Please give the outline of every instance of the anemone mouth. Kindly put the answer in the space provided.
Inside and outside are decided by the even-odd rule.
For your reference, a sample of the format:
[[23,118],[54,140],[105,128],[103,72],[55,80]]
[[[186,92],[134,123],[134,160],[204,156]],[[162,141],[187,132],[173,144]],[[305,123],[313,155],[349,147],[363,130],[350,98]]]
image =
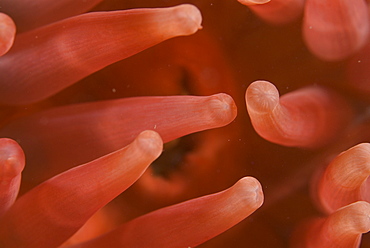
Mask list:
[[169,179],[172,173],[181,169],[182,166],[186,165],[186,157],[190,152],[194,151],[196,142],[196,135],[192,134],[193,135],[188,135],[174,140],[164,144],[164,148],[162,153],[160,157],[151,164],[152,171],[154,176],[161,177],[165,179]]

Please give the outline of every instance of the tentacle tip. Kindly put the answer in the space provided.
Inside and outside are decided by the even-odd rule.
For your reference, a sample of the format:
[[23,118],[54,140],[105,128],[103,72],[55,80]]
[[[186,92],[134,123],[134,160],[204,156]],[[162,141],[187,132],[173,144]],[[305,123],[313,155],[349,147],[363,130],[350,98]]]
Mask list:
[[14,42],[16,31],[16,26],[12,18],[4,13],[0,13],[0,56],[1,56],[7,53],[11,48]]
[[183,35],[189,35],[193,34],[199,30],[202,29],[201,22],[202,24],[202,16],[200,11],[196,6],[189,4],[183,4],[176,7],[176,12],[178,16],[179,20],[179,24],[180,22],[182,27],[183,33]]
[[1,174],[0,178],[5,179],[10,179],[14,178],[19,175],[20,175],[24,168],[24,163],[22,163],[19,159],[19,158],[12,156],[13,157],[8,157],[7,159],[0,162],[3,167],[1,170]]
[[[356,230],[357,228],[358,233],[368,233],[370,230],[370,203],[369,203],[365,201],[359,201],[352,204],[351,205],[353,206],[354,210],[354,214],[353,218],[356,223],[355,224]],[[357,218],[355,217],[358,217],[358,220],[356,221]]]
[[0,141],[0,178],[5,179],[11,179],[21,174],[25,166],[25,157],[22,149],[19,145],[18,143],[11,139],[6,138],[2,138]]
[[261,114],[271,112],[279,103],[279,93],[276,87],[268,81],[264,81],[260,80],[261,81],[256,81],[249,85],[248,89],[247,89],[245,97],[248,111],[256,112]]
[[341,154],[346,154],[347,157],[348,155],[348,161],[351,161],[352,167],[357,170],[361,168],[362,173],[367,177],[369,175],[370,171],[370,143],[361,143],[357,145],[356,145]]
[[353,149],[355,149],[361,151],[366,154],[370,156],[370,143],[361,143],[357,145],[352,148]]
[[227,94],[223,93],[219,93],[219,94],[214,95],[210,98],[210,102],[211,112],[213,119],[220,125],[218,126],[223,126],[228,124],[236,118],[237,114],[237,108],[235,103],[232,97]]
[[343,217],[347,218],[350,220],[351,224],[347,225],[352,227],[352,232],[359,234],[364,233],[366,233],[370,231],[370,203],[369,203],[365,201],[358,201],[343,207],[337,210],[336,213],[341,213]]
[[162,139],[158,133],[154,131],[150,130],[147,130],[140,133],[137,138],[136,141],[139,147],[149,156],[156,158],[160,155],[163,149],[163,143]]
[[242,4],[247,6],[252,5],[265,4],[271,1],[272,0],[238,0],[238,2],[240,2]]
[[262,206],[262,205],[264,201],[264,196],[261,184],[258,180],[252,177],[245,177],[241,179],[233,186],[238,190],[238,191],[242,199],[245,199],[247,205],[251,207],[252,208],[257,209]]

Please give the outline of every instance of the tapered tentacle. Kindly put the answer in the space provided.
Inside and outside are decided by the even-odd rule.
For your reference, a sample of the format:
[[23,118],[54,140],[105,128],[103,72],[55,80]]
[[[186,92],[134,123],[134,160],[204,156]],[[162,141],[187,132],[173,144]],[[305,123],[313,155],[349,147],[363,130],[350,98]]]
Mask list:
[[37,177],[42,178],[41,174],[51,170],[53,175],[67,169],[66,165],[70,167],[87,162],[114,151],[126,145],[134,139],[141,131],[150,129],[159,133],[165,142],[172,140],[191,133],[226,125],[236,118],[237,111],[233,99],[228,95],[221,93],[215,95],[202,97],[196,96],[138,97],[72,105],[51,109],[16,121],[3,128],[0,132],[0,136],[11,137],[19,142],[27,155],[27,164],[40,167],[44,165],[44,169],[29,171],[30,174],[36,173]]
[[57,247],[74,233],[98,210],[124,191],[138,179],[149,165],[159,156],[162,150],[162,141],[159,135],[153,131],[144,131],[128,146],[91,162],[76,167],[54,177],[41,184],[21,197],[0,220],[0,241],[1,247]]
[[279,92],[273,84],[265,81],[256,81],[249,86],[246,93],[246,99],[247,109],[254,127],[257,133],[267,140],[282,145],[312,148],[319,147],[331,141],[341,131],[346,128],[351,118],[352,114],[348,104],[339,96],[327,89],[316,86],[307,87],[287,94],[279,98]]
[[72,17],[26,33],[19,35],[11,51],[0,58],[0,102],[7,104],[27,104],[42,100],[54,94],[75,83],[81,79],[117,61],[124,59],[172,37],[194,34],[201,26],[201,15],[198,9],[193,5],[185,4],[174,7],[146,9],[137,9],[107,12],[94,12]]
[[351,148],[337,156],[328,166],[318,181],[318,185],[315,193],[318,197],[319,203],[325,212],[330,213],[344,206],[357,201],[370,201],[370,191],[368,179],[370,172],[370,143],[362,143]]
[[301,238],[293,241],[292,247],[297,248],[309,248],[313,247],[318,248],[356,248],[360,246],[362,234],[366,233],[370,231],[370,205],[368,202],[360,201],[351,204],[339,209],[325,218],[321,218],[313,219],[302,225],[297,231],[297,236],[294,238]]
[[159,248],[168,247],[194,247],[225,231],[253,213],[257,209],[263,204],[263,193],[260,183],[255,179],[251,177],[245,177],[238,181],[235,185],[224,191],[191,200],[155,211],[128,222],[115,230],[94,240],[74,246],[72,248],[97,247],[107,246],[112,247],[148,247]]

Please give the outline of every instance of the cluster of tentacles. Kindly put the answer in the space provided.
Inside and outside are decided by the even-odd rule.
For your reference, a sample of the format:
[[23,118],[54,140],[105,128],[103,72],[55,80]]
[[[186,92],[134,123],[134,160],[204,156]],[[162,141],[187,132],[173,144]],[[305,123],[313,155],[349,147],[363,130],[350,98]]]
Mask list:
[[[0,6],[0,68],[0,247],[242,247],[360,247],[363,234],[370,231],[370,100],[370,28],[369,3],[364,0],[270,0],[208,1],[138,1],[123,3],[114,0],[60,1],[2,0]],[[363,246],[369,245],[368,237],[364,236]]]

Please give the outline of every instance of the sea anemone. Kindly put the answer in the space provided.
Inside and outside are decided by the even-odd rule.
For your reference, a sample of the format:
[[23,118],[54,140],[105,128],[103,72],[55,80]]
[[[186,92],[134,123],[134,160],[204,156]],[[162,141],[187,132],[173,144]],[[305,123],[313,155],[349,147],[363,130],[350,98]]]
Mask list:
[[181,1],[117,1],[113,0],[67,1],[50,1],[4,0],[0,5],[0,121],[0,247],[292,247],[357,247],[370,245],[366,233],[370,230],[369,177],[370,171],[369,64],[369,6],[365,0],[297,0]]

